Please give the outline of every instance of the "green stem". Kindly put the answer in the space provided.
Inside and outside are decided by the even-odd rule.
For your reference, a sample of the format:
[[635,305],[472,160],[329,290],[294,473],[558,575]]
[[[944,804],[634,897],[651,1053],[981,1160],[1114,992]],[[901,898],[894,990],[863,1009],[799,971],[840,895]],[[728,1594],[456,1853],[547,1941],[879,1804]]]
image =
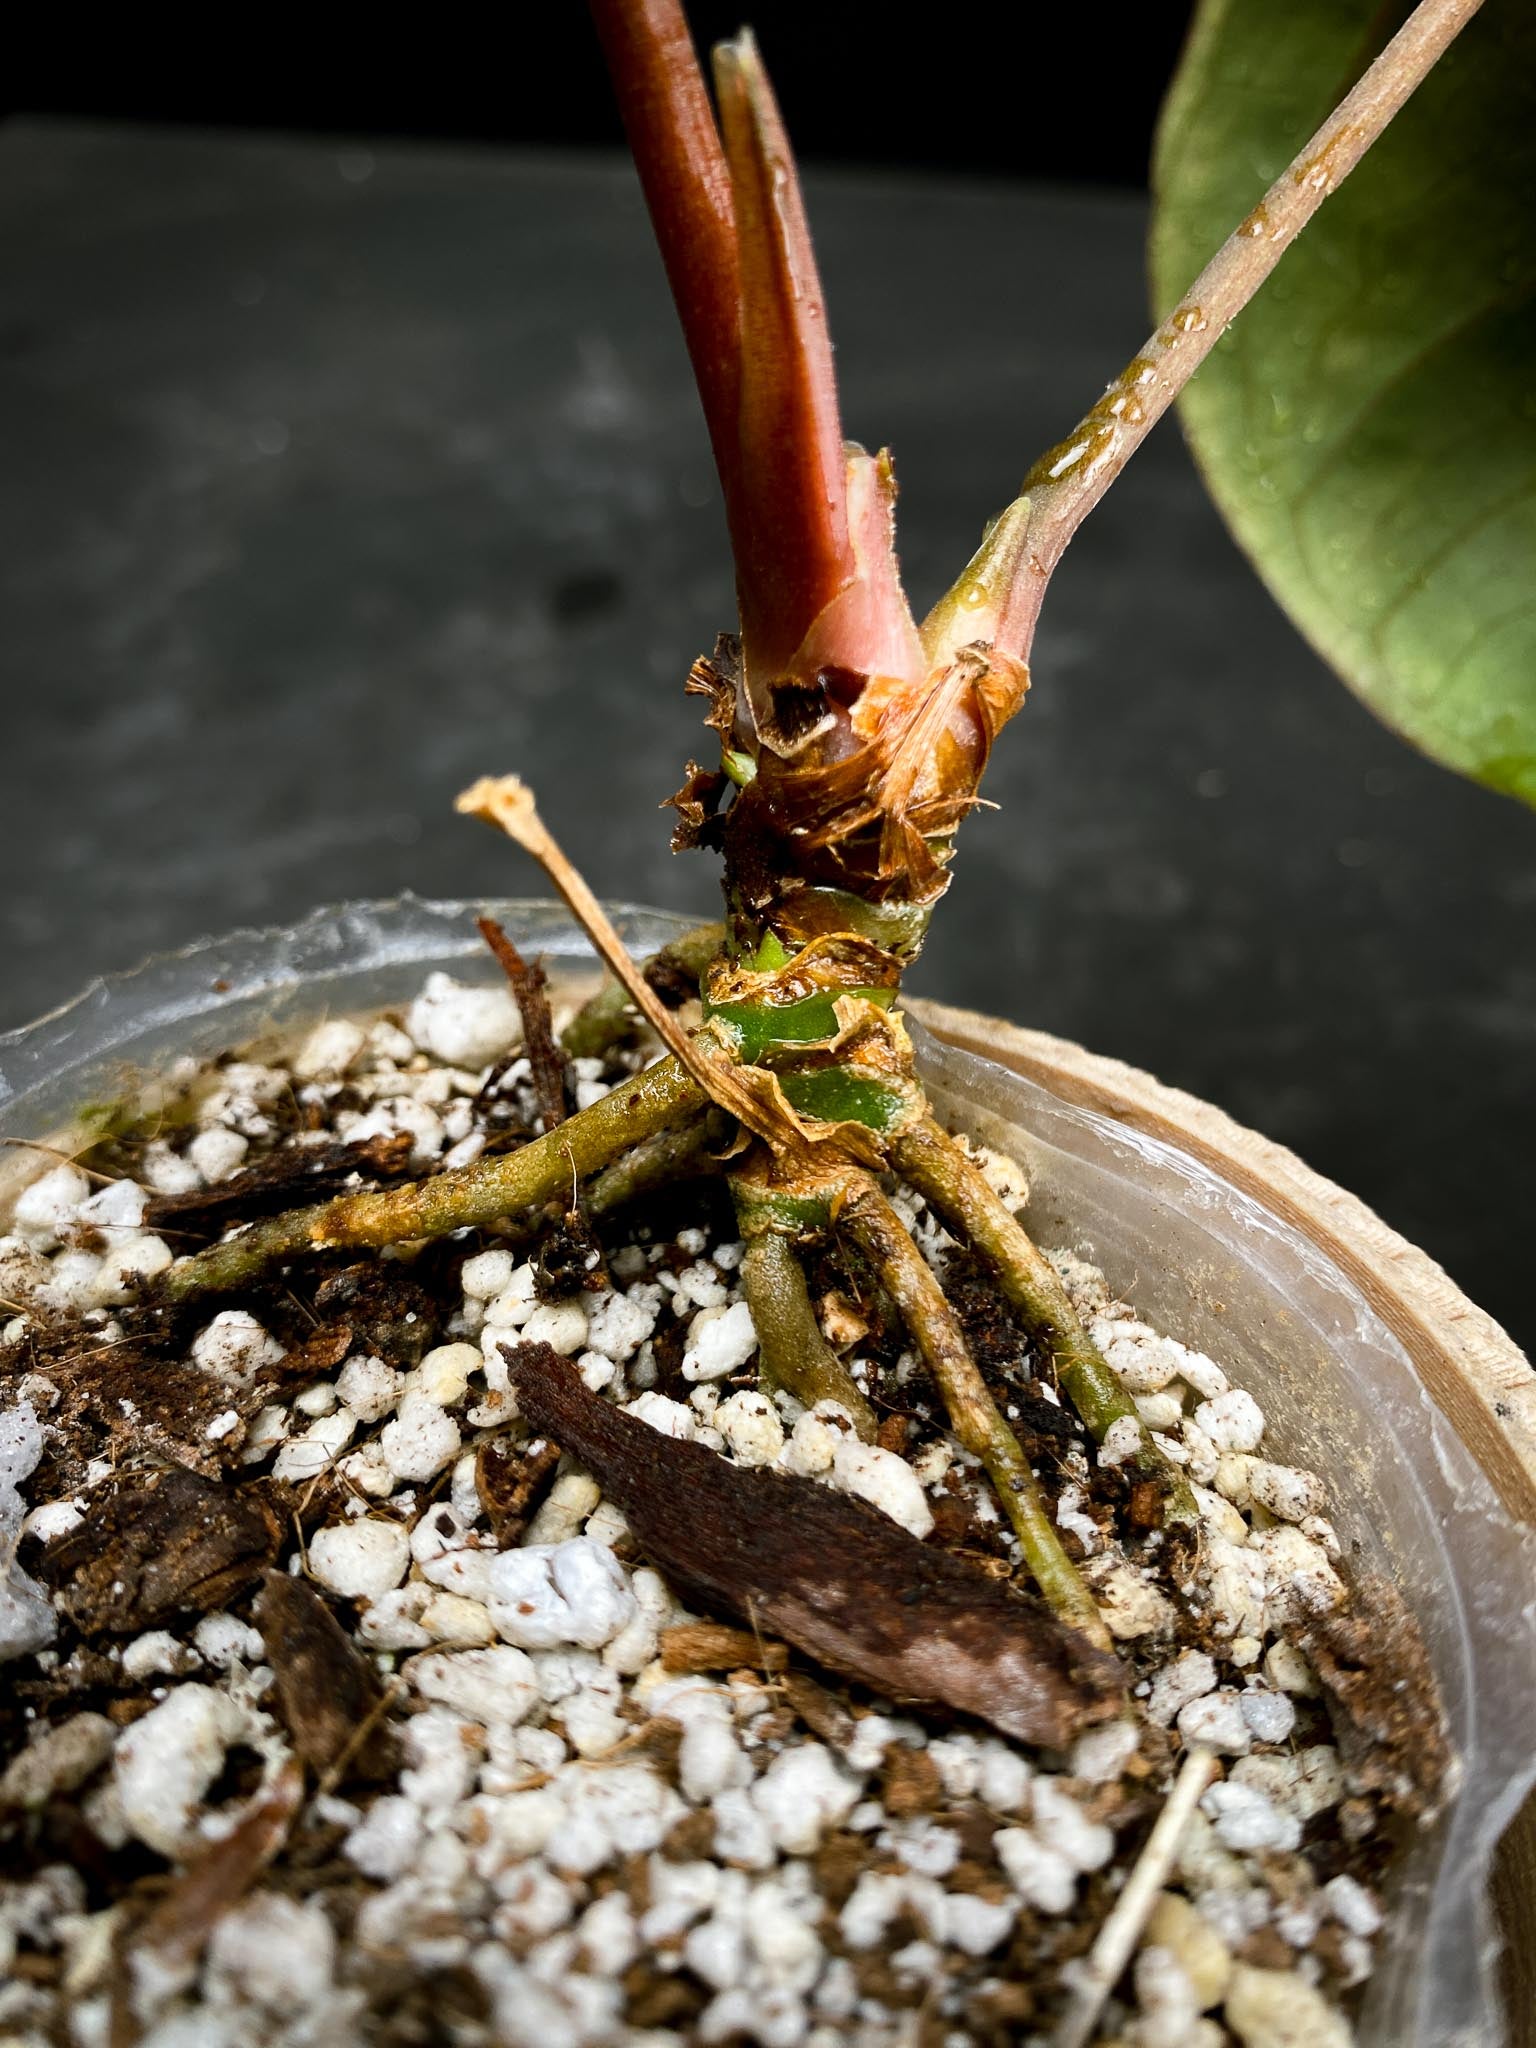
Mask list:
[[262,1222],[170,1269],[161,1284],[166,1297],[174,1301],[246,1285],[278,1261],[309,1252],[344,1247],[377,1247],[438,1236],[535,1208],[571,1189],[572,1182],[605,1167],[619,1154],[667,1125],[702,1110],[705,1094],[674,1058],[668,1057],[625,1081],[589,1108],[513,1152],[482,1157],[470,1166],[388,1190],[347,1195]]
[[[570,1057],[599,1057],[632,1034],[636,1021],[633,1000],[619,983],[609,978],[569,1021],[561,1034],[561,1046]],[[725,925],[716,921],[696,927],[667,944],[645,962],[646,974],[671,972],[697,985],[707,967],[720,951],[725,941]]]
[[848,1411],[861,1438],[873,1442],[877,1429],[876,1415],[846,1366],[828,1344],[817,1323],[802,1265],[789,1238],[774,1229],[748,1230],[742,1273],[744,1289],[758,1337],[764,1377],[785,1389],[808,1408],[821,1401],[836,1401]]
[[606,1215],[664,1185],[721,1171],[718,1155],[728,1145],[734,1125],[724,1113],[712,1107],[684,1123],[669,1126],[640,1141],[596,1174],[585,1192],[584,1207],[594,1217]]
[[982,1461],[1002,1501],[1041,1592],[1055,1612],[1105,1648],[1111,1647],[1109,1634],[1091,1594],[1062,1545],[1045,1496],[1018,1441],[992,1397],[970,1353],[959,1322],[938,1283],[889,1202],[872,1182],[864,1181],[837,1219],[868,1257],[901,1312],[943,1396],[956,1435],[963,1446]]
[[970,1241],[992,1263],[1003,1292],[1030,1332],[1051,1354],[1060,1384],[1096,1441],[1102,1442],[1114,1424],[1128,1419],[1139,1433],[1134,1469],[1163,1488],[1168,1516],[1194,1524],[1199,1517],[1189,1483],[1160,1450],[1126,1390],[1078,1317],[1058,1274],[969,1157],[930,1116],[898,1136],[889,1149],[893,1167],[957,1233]]

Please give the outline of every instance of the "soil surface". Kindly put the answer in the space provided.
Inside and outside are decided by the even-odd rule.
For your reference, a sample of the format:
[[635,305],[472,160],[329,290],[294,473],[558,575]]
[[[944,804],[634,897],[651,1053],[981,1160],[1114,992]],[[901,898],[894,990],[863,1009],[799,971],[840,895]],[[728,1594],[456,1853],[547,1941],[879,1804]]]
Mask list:
[[[580,1209],[382,1254],[314,1253],[239,1295],[167,1310],[153,1284],[173,1260],[274,1209],[516,1146],[650,1057],[641,1045],[556,1070],[529,1057],[511,998],[434,979],[407,1012],[181,1072],[168,1107],[77,1162],[44,1155],[0,1246],[0,1496],[0,1816],[0,2031],[17,2044],[568,2044],[756,2041],[766,2048],[1049,2042],[1188,1751],[1209,1749],[1214,1772],[1093,2039],[1127,2048],[1338,2045],[1375,1954],[1394,1843],[1436,1802],[1446,1757],[1417,1634],[1385,1590],[1347,1584],[1321,1478],[1282,1463],[1254,1402],[1215,1361],[1146,1326],[1069,1247],[1051,1256],[1145,1419],[1197,1487],[1199,1531],[1164,1528],[1160,1499],[1085,1433],[985,1269],[900,1185],[892,1198],[946,1287],[1108,1621],[1130,1690],[1126,1715],[1070,1674],[1047,1739],[1017,1740],[1001,1693],[962,1686],[933,1650],[938,1599],[972,1655],[1037,1670],[1047,1627],[984,1473],[957,1445],[894,1310],[855,1255],[829,1244],[808,1260],[817,1314],[882,1421],[873,1445],[830,1403],[811,1411],[761,1388],[731,1209],[718,1176],[691,1179],[593,1223]],[[1018,1165],[979,1151],[986,1174],[1015,1207],[1028,1196]]]

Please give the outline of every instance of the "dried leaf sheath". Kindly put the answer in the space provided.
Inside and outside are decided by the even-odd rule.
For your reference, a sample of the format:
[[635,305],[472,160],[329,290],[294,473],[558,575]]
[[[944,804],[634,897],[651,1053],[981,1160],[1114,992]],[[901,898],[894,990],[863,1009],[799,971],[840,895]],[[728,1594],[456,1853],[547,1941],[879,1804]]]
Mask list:
[[1116,1714],[1122,1705],[1121,1673],[1114,1660],[1035,1603],[1018,1596],[953,1553],[922,1544],[871,1507],[807,1480],[732,1465],[705,1447],[667,1438],[588,1391],[573,1368],[545,1345],[503,1347],[523,1415],[585,1465],[626,1515],[640,1543],[687,1597],[784,1638],[817,1660],[899,1698],[938,1702],[975,1714],[1016,1739],[1060,1748],[1084,1726]]

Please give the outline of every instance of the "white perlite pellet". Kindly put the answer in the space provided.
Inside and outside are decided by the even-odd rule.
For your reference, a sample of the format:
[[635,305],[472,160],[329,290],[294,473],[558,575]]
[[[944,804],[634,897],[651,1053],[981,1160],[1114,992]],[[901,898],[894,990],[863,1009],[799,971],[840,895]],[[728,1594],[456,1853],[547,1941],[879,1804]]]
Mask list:
[[695,1418],[688,1407],[655,1392],[645,1392],[627,1404],[627,1412],[636,1416],[663,1434],[685,1441],[692,1440],[695,1433]]
[[413,1865],[421,1842],[424,1824],[420,1809],[410,1800],[400,1795],[385,1795],[376,1800],[359,1826],[348,1837],[343,1847],[347,1856],[365,1875],[388,1884],[402,1875]]
[[218,1126],[200,1132],[190,1141],[187,1154],[205,1183],[214,1186],[229,1178],[243,1166],[249,1149],[249,1139],[237,1132]]
[[57,1627],[49,1597],[16,1562],[15,1554],[25,1512],[18,1488],[33,1473],[43,1453],[43,1430],[31,1403],[22,1402],[0,1413],[0,1663],[35,1653],[53,1640]]
[[230,1670],[240,1663],[259,1659],[264,1651],[258,1631],[235,1615],[216,1611],[201,1617],[193,1631],[193,1644],[203,1661],[216,1670]]
[[132,1235],[123,1238],[104,1253],[89,1291],[92,1303],[97,1306],[120,1305],[133,1299],[142,1291],[144,1284],[166,1270],[172,1262],[172,1252],[162,1238],[152,1235]]
[[1186,1745],[1200,1744],[1219,1754],[1245,1756],[1251,1747],[1252,1733],[1239,1696],[1235,1691],[1221,1690],[1192,1701],[1180,1710],[1176,1724]]
[[26,1187],[16,1200],[11,1217],[12,1229],[35,1250],[45,1252],[57,1246],[76,1222],[78,1211],[90,1194],[90,1182],[82,1170],[70,1164],[61,1164],[44,1173]]
[[597,1650],[617,1636],[634,1617],[638,1606],[612,1551],[582,1536],[554,1546],[534,1545],[496,1555],[487,1572],[488,1606],[493,1622],[504,1641],[528,1649],[547,1649],[569,1644]]
[[589,1349],[621,1365],[629,1360],[654,1331],[660,1307],[661,1289],[650,1283],[637,1282],[626,1291],[616,1289],[604,1294],[588,1294],[582,1298],[587,1317],[586,1345]]
[[278,1451],[273,1468],[274,1476],[281,1480],[302,1483],[319,1478],[328,1470],[349,1442],[356,1428],[356,1417],[343,1407],[318,1419],[300,1434],[288,1436]]
[[1301,1835],[1301,1821],[1272,1802],[1262,1791],[1234,1779],[1211,1786],[1202,1798],[1202,1807],[1212,1821],[1218,1840],[1228,1849],[1253,1852],[1290,1850],[1298,1846]]
[[1255,1741],[1267,1744],[1280,1744],[1288,1739],[1295,1724],[1296,1714],[1292,1701],[1282,1693],[1250,1689],[1240,1694],[1240,1705],[1243,1716]]
[[1089,1784],[1105,1784],[1117,1779],[1138,1748],[1138,1735],[1133,1721],[1117,1719],[1090,1730],[1077,1739],[1071,1753],[1071,1774]]
[[404,1577],[410,1561],[408,1533],[401,1524],[367,1516],[357,1521],[329,1526],[316,1532],[308,1542],[309,1567],[321,1584],[343,1598],[375,1600],[396,1587]]
[[785,1440],[784,1429],[776,1409],[766,1396],[753,1390],[743,1390],[720,1403],[714,1412],[714,1425],[721,1433],[732,1456],[737,1463],[749,1466],[771,1465],[782,1452]]
[[428,1481],[457,1457],[462,1439],[458,1423],[427,1395],[411,1391],[403,1396],[394,1419],[384,1426],[379,1438],[379,1448],[386,1463],[399,1480]]
[[454,1067],[478,1070],[505,1055],[521,1038],[521,1022],[514,999],[504,987],[467,988],[443,972],[433,972],[406,1015],[406,1030],[417,1047]]
[[1118,1467],[1136,1455],[1142,1446],[1143,1432],[1135,1418],[1125,1416],[1117,1419],[1107,1431],[1098,1451],[1098,1462],[1105,1467]]
[[833,1485],[870,1503],[918,1538],[927,1537],[934,1525],[934,1517],[916,1474],[902,1456],[850,1436],[841,1436],[837,1442],[831,1474]]
[[[52,1285],[54,1265],[17,1234],[0,1236],[0,1300],[17,1306],[28,1305],[45,1300]],[[18,1318],[17,1341],[26,1326],[26,1318]]]
[[552,1547],[565,1543],[582,1532],[584,1524],[600,1505],[601,1494],[597,1483],[588,1474],[569,1470],[557,1478],[524,1534],[523,1545]]
[[830,1474],[835,1465],[838,1450],[854,1433],[852,1418],[840,1404],[824,1400],[797,1418],[780,1461],[786,1471],[799,1476],[817,1478]]
[[469,1388],[470,1376],[481,1369],[482,1359],[477,1348],[462,1342],[434,1348],[426,1353],[421,1362],[406,1378],[403,1399],[417,1394],[444,1409],[463,1400]]
[[1321,1894],[1333,1918],[1353,1934],[1368,1939],[1380,1929],[1383,1919],[1381,1907],[1371,1893],[1355,1879],[1347,1874],[1338,1874],[1321,1888]]
[[1256,1450],[1264,1431],[1264,1417],[1252,1396],[1242,1389],[1230,1389],[1198,1404],[1194,1412],[1193,1421],[1220,1451],[1246,1453]]
[[[82,1524],[85,1519],[85,1507],[77,1500],[61,1500],[41,1504],[28,1513],[22,1525],[22,1534],[48,1546]],[[209,1435],[215,1434],[214,1426],[210,1424]]]
[[43,1727],[12,1760],[0,1778],[0,1808],[38,1809],[50,1799],[85,1783],[111,1755],[117,1731],[113,1723],[101,1714],[81,1712],[52,1727]]
[[687,1347],[682,1364],[683,1378],[693,1381],[707,1381],[721,1378],[743,1367],[753,1355],[757,1347],[757,1338],[749,1307],[743,1300],[724,1307],[706,1307],[694,1316],[689,1328]]
[[317,1025],[293,1056],[293,1072],[300,1080],[329,1079],[343,1076],[362,1052],[366,1043],[366,1031],[351,1020],[335,1019]]
[[1261,1970],[1241,1963],[1234,1965],[1223,2013],[1245,2048],[1351,2048],[1353,2033],[1345,2019],[1329,2006],[1321,1994],[1294,1971]]
[[572,1356],[589,1344],[589,1327],[587,1315],[579,1299],[537,1306],[522,1325],[523,1341],[546,1344],[563,1356]]
[[1217,1683],[1217,1668],[1213,1658],[1201,1651],[1184,1650],[1152,1680],[1146,1704],[1148,1718],[1157,1725],[1166,1726],[1173,1722],[1186,1705],[1213,1691]]
[[515,1266],[511,1254],[500,1248],[473,1255],[466,1260],[461,1270],[461,1283],[466,1297],[484,1302],[494,1299],[508,1287]]
[[182,1675],[198,1667],[201,1662],[199,1654],[166,1630],[146,1632],[124,1647],[122,1654],[123,1675],[140,1684],[160,1675]]
[[194,1338],[191,1348],[192,1362],[207,1372],[236,1386],[245,1386],[264,1369],[280,1362],[284,1354],[282,1345],[272,1338],[252,1315],[242,1310],[224,1310],[215,1315],[210,1323]]
[[1246,1481],[1249,1498],[1284,1521],[1297,1523],[1321,1514],[1328,1504],[1327,1489],[1315,1474],[1256,1458],[1248,1467]]
[[113,1761],[116,1794],[128,1832],[162,1854],[173,1858],[181,1852],[203,1797],[221,1769],[229,1744],[251,1733],[249,1717],[228,1695],[203,1684],[189,1683],[174,1689],[162,1703],[127,1728],[117,1741]]
[[398,1403],[406,1378],[375,1355],[359,1354],[348,1358],[343,1365],[335,1384],[338,1398],[364,1425],[378,1422],[391,1413]]
[[208,1956],[210,1974],[273,2017],[318,2015],[331,1988],[336,1958],[336,1936],[319,1900],[299,1901],[271,1891],[258,1891],[217,1918],[209,1939]]
[[504,1645],[429,1653],[413,1658],[406,1669],[413,1687],[426,1699],[455,1709],[474,1721],[506,1724],[520,1722],[540,1700],[538,1673],[530,1658],[517,1648]]

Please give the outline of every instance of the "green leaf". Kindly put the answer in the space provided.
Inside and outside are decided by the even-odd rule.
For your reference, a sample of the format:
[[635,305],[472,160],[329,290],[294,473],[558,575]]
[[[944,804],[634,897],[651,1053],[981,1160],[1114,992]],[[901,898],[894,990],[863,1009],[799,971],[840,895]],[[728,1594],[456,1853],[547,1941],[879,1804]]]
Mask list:
[[[1536,804],[1536,8],[1527,0],[1490,0],[1352,176],[1325,204],[1189,386],[1181,403],[1187,436],[1220,510],[1271,590],[1307,638],[1377,714],[1437,760]],[[1153,291],[1163,314],[1346,91],[1408,11],[1371,0],[1204,0],[1163,112],[1154,160]]]

